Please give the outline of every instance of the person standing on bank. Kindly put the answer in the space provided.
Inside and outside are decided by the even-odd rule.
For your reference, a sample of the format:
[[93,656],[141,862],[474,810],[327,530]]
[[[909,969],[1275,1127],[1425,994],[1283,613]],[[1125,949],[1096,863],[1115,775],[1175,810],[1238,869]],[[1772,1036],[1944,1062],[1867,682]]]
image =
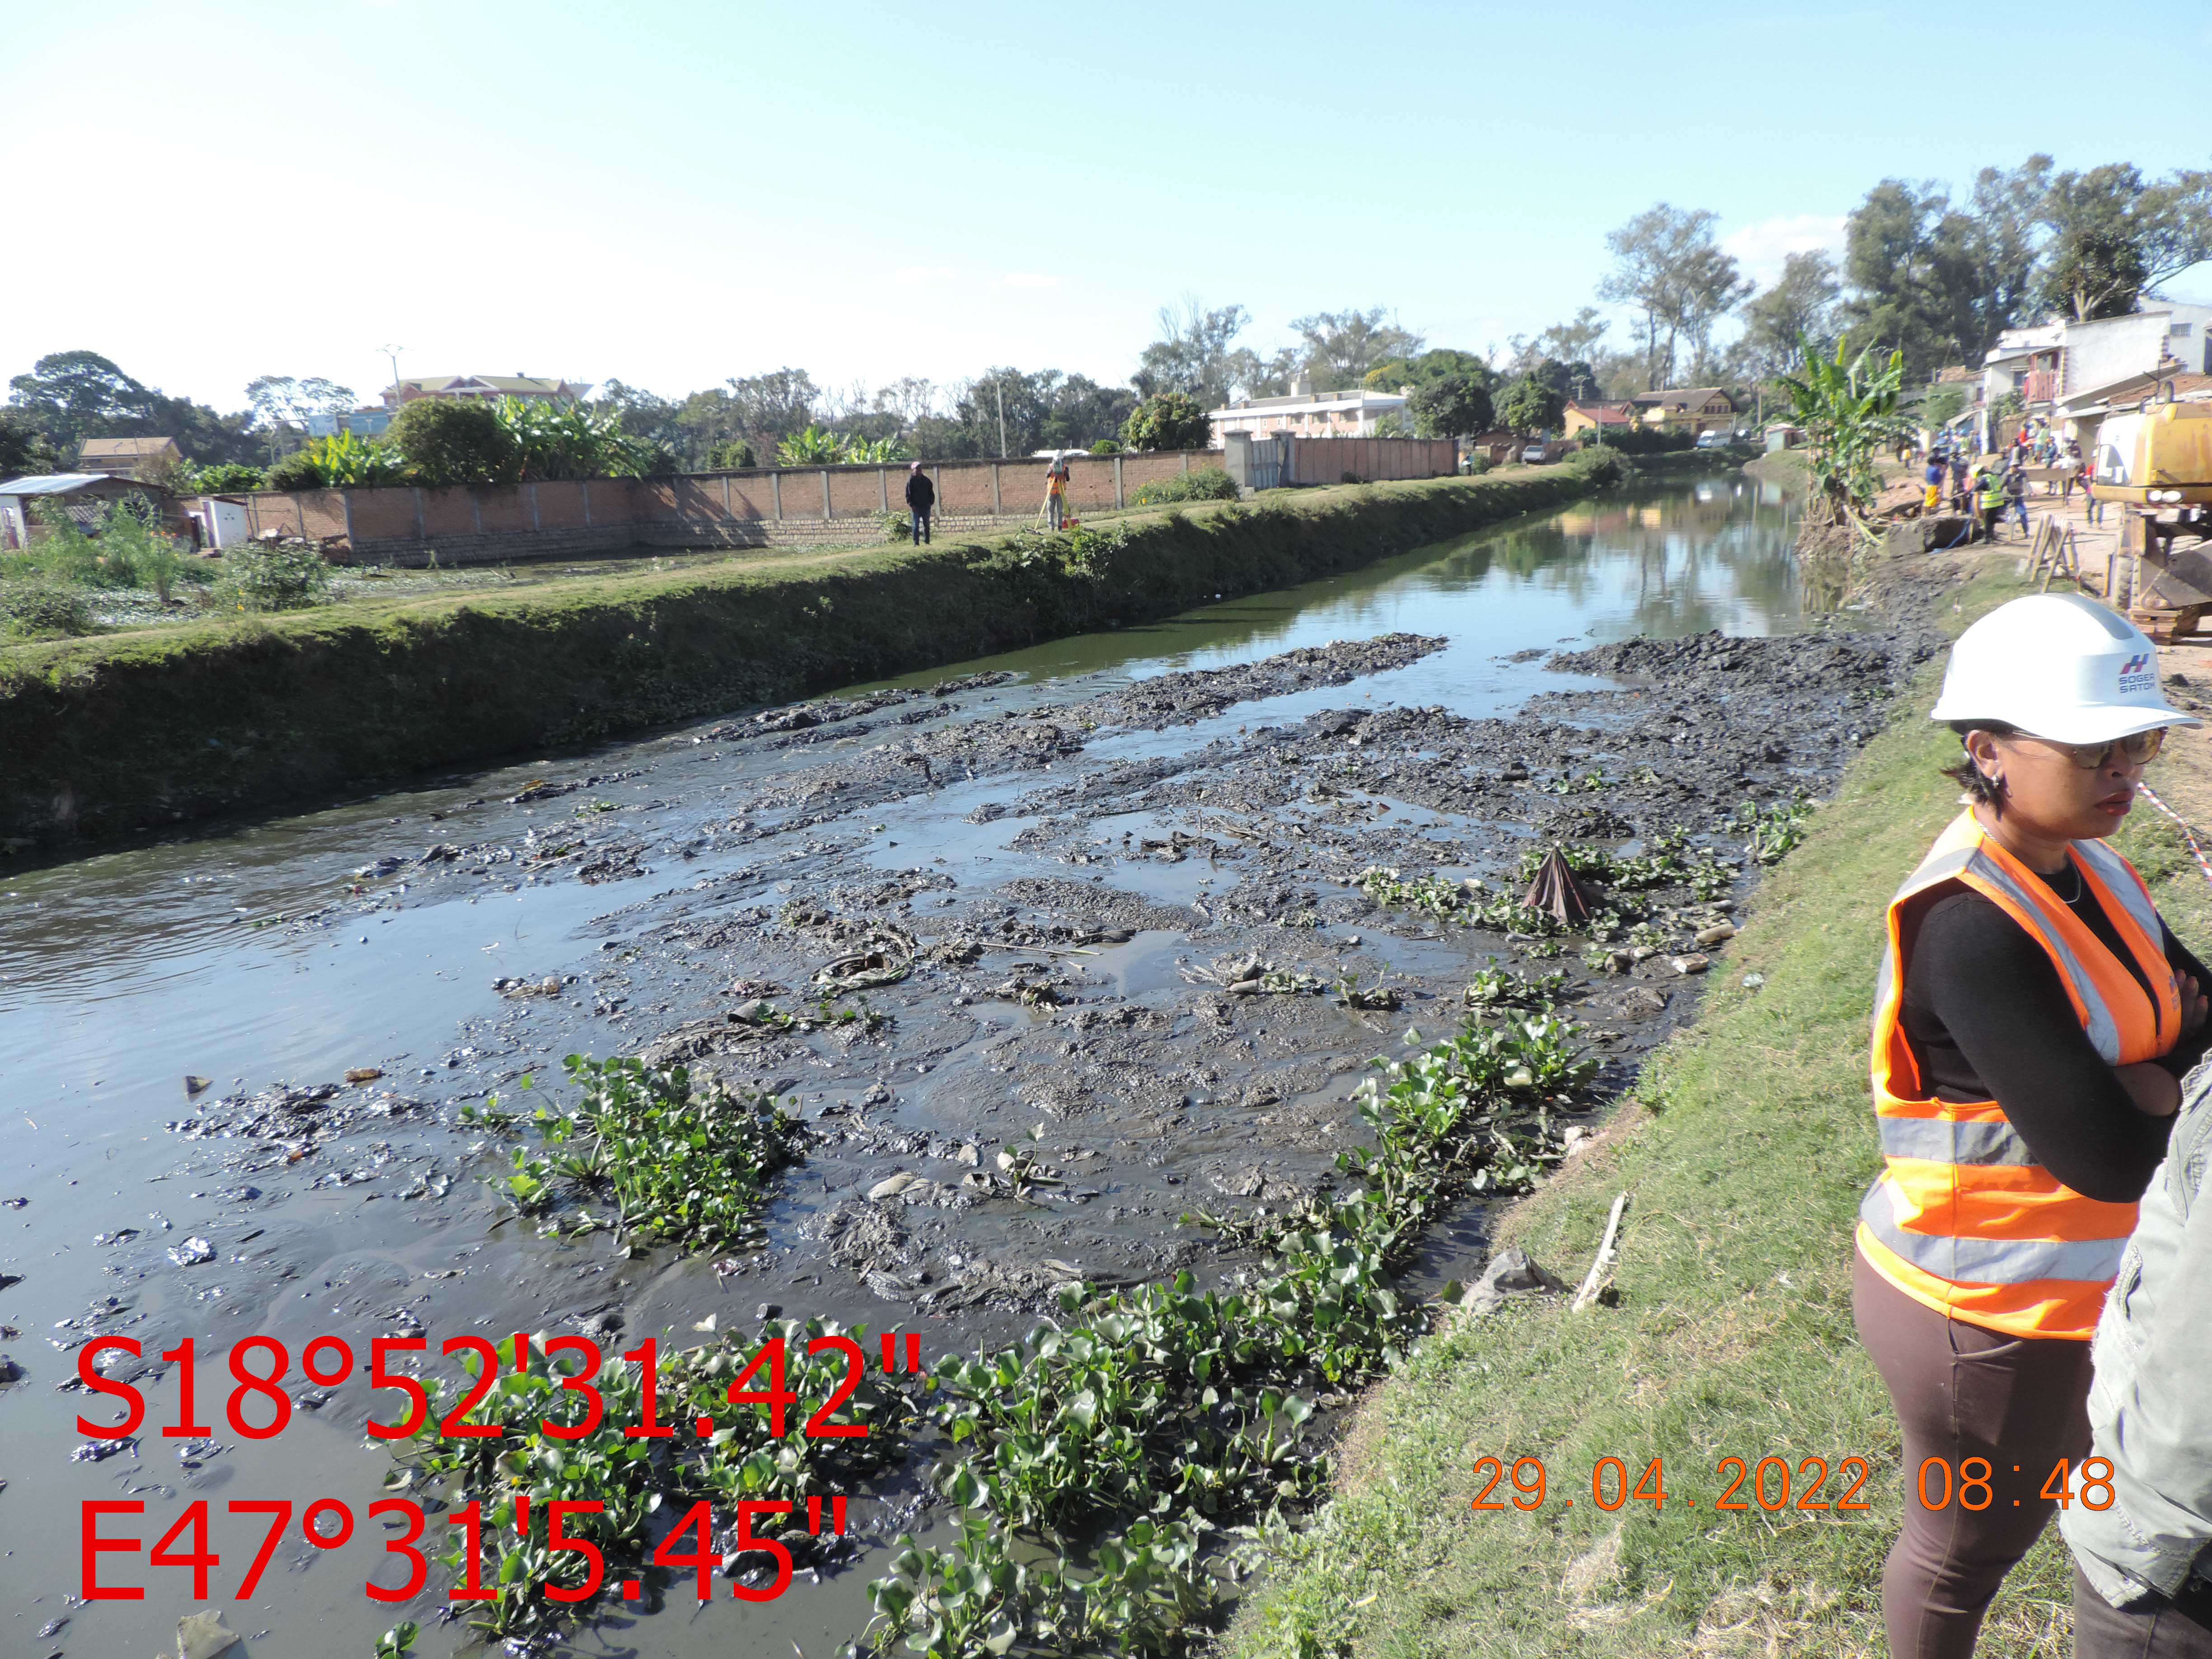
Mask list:
[[[2208,970],[2168,931],[2134,868],[2104,840],[2119,829],[2168,726],[2202,723],[2165,704],[2153,644],[2136,628],[2085,597],[2051,594],[2014,599],[1972,626],[1954,645],[1934,717],[1960,734],[1965,807],[1891,902],[1875,998],[1871,1079],[1885,1167],[1862,1206],[1853,1270],[1856,1328],[1888,1392],[1902,1426],[1905,1513],[1882,1577],[1889,1659],[1966,1659],[1998,1584],[2040,1533],[2056,1504],[2045,1492],[2054,1464],[2087,1452],[2089,1340],[2180,1098],[2178,1080],[2204,1049]],[[1982,1506],[1964,1504],[1967,1480],[1991,1483]]]
[[914,544],[923,544],[930,540],[932,515],[936,499],[933,483],[923,469],[920,459],[910,464],[909,474],[903,497],[909,509]]
[[1064,452],[1055,452],[1046,473],[1046,512],[1049,528],[1055,532],[1060,530],[1065,523],[1066,489],[1070,477],[1070,469]]

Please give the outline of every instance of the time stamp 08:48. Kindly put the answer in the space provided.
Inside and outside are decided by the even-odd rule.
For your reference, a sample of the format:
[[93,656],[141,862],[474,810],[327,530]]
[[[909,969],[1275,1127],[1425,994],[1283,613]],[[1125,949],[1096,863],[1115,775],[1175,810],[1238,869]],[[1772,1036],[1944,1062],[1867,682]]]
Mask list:
[[[1662,1459],[1655,1456],[1636,1474],[1620,1456],[1601,1456],[1589,1468],[1588,1500],[1607,1513],[1642,1502],[1660,1511],[1668,1503],[1722,1512],[1783,1511],[1867,1512],[1873,1507],[1863,1495],[1872,1469],[1868,1459],[1852,1455],[1832,1463],[1818,1455],[1796,1460],[1771,1454],[1754,1462],[1734,1455],[1720,1459],[1713,1473],[1721,1490],[1707,1500],[1668,1488]],[[2075,1464],[2060,1459],[2037,1487],[2034,1474],[2014,1464],[2006,1476],[1988,1459],[1972,1455],[1955,1463],[1940,1456],[1924,1459],[1917,1474],[1921,1505],[1936,1510],[1955,1504],[1976,1511],[2002,1504],[2016,1507],[2030,1498],[2102,1510],[2114,1502],[2112,1465],[2100,1456]],[[1473,1465],[1478,1488],[1469,1505],[1475,1512],[1534,1511],[1549,1501],[1561,1509],[1574,1506],[1576,1496],[1556,1494],[1545,1461],[1528,1455],[1508,1462],[1486,1455]]]

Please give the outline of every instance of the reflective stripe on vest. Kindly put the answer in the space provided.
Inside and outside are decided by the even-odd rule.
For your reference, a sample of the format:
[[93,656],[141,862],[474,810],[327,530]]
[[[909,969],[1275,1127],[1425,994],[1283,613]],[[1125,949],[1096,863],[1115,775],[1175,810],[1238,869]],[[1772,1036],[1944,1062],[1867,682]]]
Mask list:
[[1886,1168],[1861,1207],[1860,1244],[1872,1266],[1902,1291],[1954,1317],[2022,1336],[2087,1338],[2135,1220],[2135,1206],[2091,1200],[2066,1188],[2038,1164],[1996,1101],[1947,1103],[1927,1087],[1901,1024],[1902,983],[1917,901],[1949,884],[1976,891],[1998,906],[2042,947],[2058,974],[2086,1036],[2100,1056],[2115,1066],[2152,1059],[2172,1048],[2180,1014],[2178,988],[2164,955],[2164,927],[2141,878],[2124,858],[2100,842],[2074,843],[2074,864],[2156,994],[2147,997],[2136,976],[2047,887],[1984,833],[1970,811],[1954,822],[1890,902],[1872,1030],[1874,1097]]

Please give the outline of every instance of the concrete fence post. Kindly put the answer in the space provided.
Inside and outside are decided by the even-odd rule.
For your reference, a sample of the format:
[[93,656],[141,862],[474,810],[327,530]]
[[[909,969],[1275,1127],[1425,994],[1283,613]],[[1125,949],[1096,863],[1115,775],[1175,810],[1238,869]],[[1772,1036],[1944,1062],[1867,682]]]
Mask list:
[[345,538],[350,560],[355,543],[353,522],[350,506],[350,491],[342,489],[339,493]]
[[1117,453],[1113,458],[1114,496],[1115,507],[1118,511],[1125,507],[1124,474],[1123,458]]
[[593,522],[592,507],[590,479],[586,479],[581,481],[585,524],[586,528],[592,527]]
[[774,516],[776,521],[781,522],[784,517],[781,489],[781,474],[780,471],[772,471],[770,474]]
[[1003,516],[1000,462],[994,461],[989,463],[992,495],[992,507],[994,516]]
[[723,501],[726,520],[734,519],[734,513],[732,498],[731,480],[726,472],[721,480]]
[[888,467],[880,467],[878,471],[879,484],[879,494],[881,510],[885,513],[890,512],[890,501],[888,489]]
[[534,481],[528,485],[532,533],[541,532],[542,526],[538,484]]
[[1187,474],[1191,471],[1190,459],[1190,453],[1188,449],[1181,453],[1181,471]]
[[427,535],[424,491],[420,486],[412,488],[418,542],[427,541]]
[[478,488],[471,485],[469,489],[471,503],[473,531],[479,535],[483,533],[481,507],[481,495]]
[[825,521],[834,518],[831,489],[831,477],[830,469],[825,466],[819,471],[821,488],[823,516]]

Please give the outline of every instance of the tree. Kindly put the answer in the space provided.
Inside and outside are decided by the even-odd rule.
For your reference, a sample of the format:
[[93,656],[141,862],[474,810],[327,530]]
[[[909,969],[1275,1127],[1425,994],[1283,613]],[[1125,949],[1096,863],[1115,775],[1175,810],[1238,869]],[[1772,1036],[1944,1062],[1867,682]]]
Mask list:
[[774,450],[783,438],[813,422],[815,407],[823,393],[806,372],[785,367],[763,375],[731,379],[726,382],[737,435],[745,436],[761,453]]
[[477,399],[418,398],[403,404],[388,428],[387,439],[405,458],[409,476],[417,483],[432,487],[520,481],[522,459],[514,437],[491,404]]
[[1962,384],[1953,381],[1941,384],[1929,390],[1921,399],[1917,410],[1917,422],[1933,430],[1941,430],[1967,407],[1967,394]]
[[1564,416],[1565,398],[1557,387],[1533,374],[1526,374],[1509,384],[1496,399],[1495,417],[1510,430],[1524,435],[1556,429]]
[[1946,188],[1934,183],[1915,185],[1893,179],[1879,182],[1847,222],[1843,281],[1850,292],[1834,319],[1839,328],[1877,345],[1903,351],[1907,377],[1919,380],[1945,363],[1980,363],[2002,330],[2016,322],[2029,279],[2023,203],[2034,195],[2048,158],[2036,157],[2010,175],[1985,171],[1977,185],[1972,210],[1955,208]]
[[1131,412],[1122,431],[1123,442],[1127,448],[1138,451],[1194,449],[1206,447],[1211,436],[1211,426],[1206,408],[1185,392],[1168,392],[1147,397]]
[[97,352],[77,350],[49,355],[9,382],[11,419],[44,439],[58,462],[72,462],[84,437],[169,435],[189,459],[205,463],[249,459],[257,447],[249,434],[252,416],[246,413],[225,416],[188,399],[170,398],[137,381]]
[[150,416],[157,394],[125,373],[113,362],[89,350],[70,350],[40,357],[31,372],[11,378],[9,402],[21,422],[44,437],[58,453],[73,458],[82,438],[143,422]]
[[2125,314],[2134,308],[2140,296],[2212,256],[2212,172],[2179,172],[2168,179],[2146,182],[2135,167],[2115,164],[2051,176],[2039,202],[2038,221],[2051,233],[2038,293],[2046,306],[2082,320]]
[[1304,342],[1305,367],[1319,389],[1348,388],[1360,385],[1370,369],[1389,359],[1408,357],[1420,351],[1424,337],[1384,319],[1392,314],[1380,306],[1364,312],[1321,313],[1294,319],[1291,326]]
[[1693,371],[1702,374],[1710,366],[1713,327],[1750,292],[1734,258],[1720,249],[1712,234],[1718,216],[1709,210],[1677,210],[1662,201],[1607,234],[1607,241],[1616,264],[1597,290],[1601,298],[1636,306],[1644,314],[1645,376],[1652,388],[1674,386],[1683,344],[1690,346]]
[[1158,315],[1162,337],[1145,349],[1133,379],[1138,395],[1148,397],[1166,391],[1183,392],[1211,408],[1225,405],[1236,387],[1238,354],[1231,352],[1231,342],[1249,321],[1249,313],[1241,304],[1206,310],[1196,296],[1186,294],[1178,307],[1161,307]]
[[1487,360],[1478,354],[1449,348],[1436,348],[1411,356],[1389,358],[1368,371],[1363,380],[1368,387],[1391,392],[1404,387],[1418,388],[1448,380],[1468,380],[1487,390],[1494,390],[1500,378]]
[[50,473],[60,471],[58,459],[44,436],[13,411],[0,410],[0,481],[24,476]]
[[355,406],[354,391],[325,379],[264,375],[249,382],[245,392],[272,462],[285,450],[306,441],[310,416],[318,414],[337,415]]
[[756,452],[749,442],[742,439],[726,440],[713,447],[708,458],[708,469],[717,471],[738,471],[753,469],[757,464]]
[[1416,434],[1425,437],[1456,437],[1471,435],[1489,430],[1495,416],[1489,388],[1468,375],[1453,375],[1415,386],[1407,402]]
[[1742,358],[1746,370],[1759,379],[1798,365],[1802,356],[1801,340],[1809,340],[1822,350],[1833,342],[1832,315],[1841,290],[1833,258],[1822,249],[1788,253],[1782,273],[1774,286],[1753,298],[1746,307]]

